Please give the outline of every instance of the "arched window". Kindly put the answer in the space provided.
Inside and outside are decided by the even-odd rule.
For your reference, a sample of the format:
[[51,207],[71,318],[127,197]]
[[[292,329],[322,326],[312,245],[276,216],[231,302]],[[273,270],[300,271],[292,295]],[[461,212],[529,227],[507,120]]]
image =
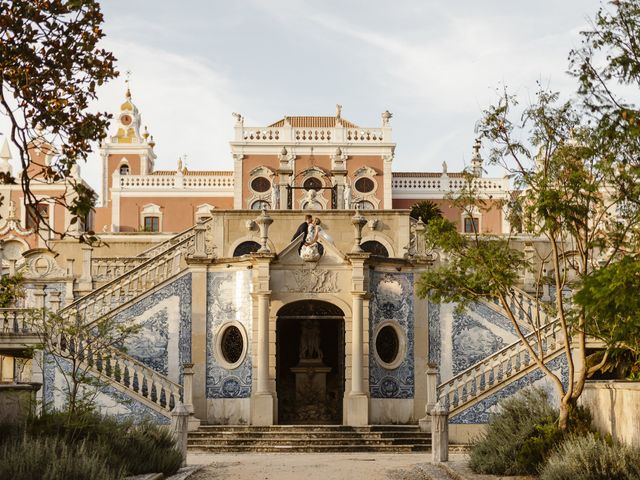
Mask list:
[[355,205],[358,209],[363,210],[371,210],[375,209],[375,207],[373,203],[369,201],[365,200],[360,200],[362,201],[358,201]]
[[364,242],[361,245],[362,250],[371,254],[374,255],[387,258],[390,257],[387,248],[381,243],[377,241],[373,240],[368,241]]
[[257,200],[252,203],[250,208],[253,210],[257,210],[270,209],[270,203],[264,200]]
[[239,244],[235,249],[232,256],[236,257],[252,253],[258,251],[260,248],[260,244],[254,241],[246,241]]
[[126,164],[122,164],[119,169],[119,174],[122,175],[129,175],[130,171],[128,164],[124,163]]
[[308,191],[309,190],[313,190],[318,191],[322,189],[322,184],[321,180],[315,177],[311,177],[306,179],[303,183],[303,188]]

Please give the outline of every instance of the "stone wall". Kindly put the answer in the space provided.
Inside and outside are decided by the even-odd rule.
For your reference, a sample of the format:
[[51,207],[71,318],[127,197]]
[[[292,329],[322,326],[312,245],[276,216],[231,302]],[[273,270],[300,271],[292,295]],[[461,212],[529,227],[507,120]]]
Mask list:
[[615,439],[626,444],[640,447],[640,382],[620,381],[588,381],[579,402],[590,410],[593,419],[593,423],[599,432],[610,435]]

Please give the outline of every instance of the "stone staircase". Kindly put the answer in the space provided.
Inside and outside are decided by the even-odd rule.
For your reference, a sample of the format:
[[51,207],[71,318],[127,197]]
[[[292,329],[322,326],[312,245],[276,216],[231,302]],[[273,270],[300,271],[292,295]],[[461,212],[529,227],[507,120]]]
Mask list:
[[[449,406],[449,418],[469,408],[493,393],[502,389],[531,372],[539,368],[523,340],[519,340],[497,351],[437,386],[437,398]],[[540,306],[540,302],[525,292],[516,288],[507,299],[510,309],[517,314],[516,321],[529,324],[529,333],[523,329],[527,343],[531,344],[535,352],[541,351],[546,364],[563,353],[562,334],[559,321],[549,316]]]
[[[114,315],[142,296],[181,273],[186,267],[184,260],[196,248],[195,227],[179,234],[143,253],[142,261],[118,273],[116,277],[57,311],[56,314],[69,323],[81,322],[89,325],[97,320],[106,316]],[[172,409],[183,396],[182,386],[116,348],[110,348],[97,351],[81,338],[66,338],[57,341],[61,348],[73,348],[83,352],[83,363],[98,379],[148,407],[166,418],[170,418]],[[0,332],[3,342],[8,338],[26,343],[25,339],[32,337],[39,341],[31,323],[39,313],[33,309],[1,309],[0,314]]]
[[188,448],[192,451],[203,451],[215,453],[230,452],[250,452],[275,453],[280,452],[295,453],[364,452],[399,453],[424,452],[431,451],[431,434],[420,430],[417,425],[389,425],[354,427],[339,425],[277,425],[273,426],[225,425],[203,425],[196,431],[189,433]]

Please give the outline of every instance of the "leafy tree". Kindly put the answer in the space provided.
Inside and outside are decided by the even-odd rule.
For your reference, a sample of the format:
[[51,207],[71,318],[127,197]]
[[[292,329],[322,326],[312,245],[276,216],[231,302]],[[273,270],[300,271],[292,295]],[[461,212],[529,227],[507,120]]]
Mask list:
[[585,279],[580,289],[574,297],[574,301],[585,309],[588,318],[587,329],[588,334],[604,342],[607,348],[589,360],[597,360],[600,365],[608,364],[612,368],[626,357],[630,357],[630,367],[636,370],[640,361],[640,297],[638,293],[640,289],[640,260],[633,256],[626,256],[596,271]]
[[[103,18],[98,1],[93,0],[0,0],[0,111],[7,116],[11,124],[10,139],[17,149],[23,171],[20,179],[26,204],[35,207],[37,201],[30,184],[36,175],[55,181],[68,179],[72,190],[52,199],[67,208],[71,214],[73,224],[85,219],[95,204],[95,193],[74,179],[72,173],[75,165],[82,160],[86,161],[92,143],[105,137],[110,116],[106,113],[92,113],[88,111],[89,102],[96,98],[96,88],[117,75],[114,65],[115,59],[111,53],[99,48],[98,43],[104,36],[101,26]],[[30,156],[30,150],[41,149],[48,159],[45,163]],[[53,226],[35,208],[37,220],[53,230]],[[80,241],[92,241],[92,235],[81,234]]]
[[442,217],[442,212],[438,205],[431,201],[421,201],[413,205],[411,209],[410,216],[417,220],[421,218],[425,224],[433,219]]
[[[510,239],[476,235],[464,237],[445,222],[434,222],[427,227],[428,239],[445,252],[448,262],[425,274],[420,282],[420,295],[431,294],[436,301],[468,302],[482,298],[497,298],[538,367],[551,379],[560,395],[559,426],[567,429],[569,413],[581,394],[587,377],[605,365],[606,355],[598,364],[587,367],[586,341],[588,333],[607,340],[608,347],[637,343],[637,332],[633,326],[637,311],[635,302],[627,302],[623,309],[619,305],[632,290],[635,263],[631,260],[618,264],[625,254],[637,253],[640,228],[640,178],[639,119],[637,107],[623,101],[616,93],[618,86],[640,86],[640,1],[631,0],[611,2],[612,11],[603,8],[598,12],[590,30],[582,32],[584,43],[570,55],[572,73],[580,80],[578,92],[581,102],[560,102],[558,94],[540,89],[534,101],[519,118],[513,114],[518,100],[504,91],[496,105],[486,109],[478,127],[482,137],[491,145],[490,163],[507,168],[521,194],[509,206],[521,215],[523,233],[546,240],[547,247],[531,248],[527,258],[517,251]],[[535,330],[539,328],[537,310],[544,310],[559,321],[562,345],[568,364],[568,386],[548,368],[539,336],[527,341],[516,318],[523,316]],[[521,285],[522,268],[537,304],[532,313],[507,301],[514,289]],[[606,291],[592,295],[605,282],[610,282],[608,293],[624,295],[616,302],[609,298],[605,301]],[[540,294],[547,284],[556,292],[551,303],[540,301]],[[572,303],[563,292],[582,290]],[[465,204],[475,197],[472,192],[459,200]]]
[[103,317],[91,323],[84,323],[79,318],[75,321],[71,321],[51,311],[33,311],[32,325],[40,343],[40,348],[44,351],[47,358],[54,362],[64,381],[61,393],[66,397],[66,412],[72,414],[93,409],[93,401],[100,388],[104,385],[96,371],[117,368],[109,363],[109,351],[113,349],[122,349],[123,341],[140,331],[140,326],[125,322],[116,322],[112,317]]
[[[557,94],[539,90],[535,103],[525,109],[520,125],[510,120],[517,99],[505,93],[497,104],[486,110],[480,124],[481,135],[492,145],[489,163],[502,165],[513,176],[516,187],[523,190],[516,201],[523,216],[523,230],[532,237],[545,239],[548,248],[535,248],[531,258],[525,258],[509,237],[501,238],[483,235],[462,236],[448,221],[432,222],[427,228],[428,239],[445,252],[448,262],[425,274],[420,281],[420,294],[425,296],[431,292],[435,301],[466,302],[481,299],[497,298],[529,352],[530,356],[552,381],[560,395],[560,428],[567,429],[569,413],[582,392],[589,370],[581,367],[586,361],[587,314],[584,308],[570,303],[561,292],[575,289],[600,266],[600,262],[608,263],[621,247],[627,244],[628,232],[639,225],[638,214],[623,216],[611,214],[624,199],[609,188],[607,165],[601,166],[600,154],[606,153],[601,133],[581,121],[580,112],[569,102],[561,103]],[[518,319],[523,314],[533,329],[539,329],[537,309],[543,309],[558,319],[564,353],[567,359],[569,380],[566,387],[559,376],[548,368],[540,336],[526,338]],[[537,299],[536,309],[531,312],[510,302],[509,298],[515,288],[519,286],[523,270],[528,270],[530,289],[541,294],[545,284],[550,284],[557,293],[551,305]],[[462,195],[458,201],[468,204],[474,199],[473,191]]]

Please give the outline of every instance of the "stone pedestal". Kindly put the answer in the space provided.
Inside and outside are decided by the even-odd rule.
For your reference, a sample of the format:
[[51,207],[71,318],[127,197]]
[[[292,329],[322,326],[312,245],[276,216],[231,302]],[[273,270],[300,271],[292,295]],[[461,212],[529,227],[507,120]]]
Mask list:
[[252,398],[251,423],[252,425],[261,426],[270,426],[275,424],[275,403],[273,395],[270,393],[257,393]]
[[326,379],[327,375],[332,369],[324,365],[321,359],[303,359],[297,366],[290,368],[291,372],[295,374],[296,396],[296,401],[301,401],[309,396],[310,392],[321,401],[326,397]]

